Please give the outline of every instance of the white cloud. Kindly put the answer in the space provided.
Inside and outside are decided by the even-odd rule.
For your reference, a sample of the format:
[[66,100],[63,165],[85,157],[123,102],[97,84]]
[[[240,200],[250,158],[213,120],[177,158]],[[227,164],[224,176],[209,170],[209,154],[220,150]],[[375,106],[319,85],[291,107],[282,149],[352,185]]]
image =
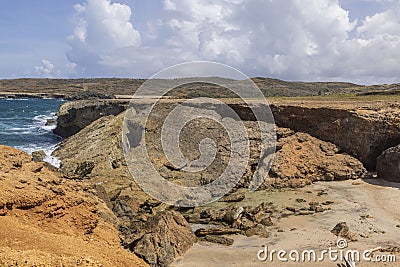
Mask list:
[[357,28],[357,32],[364,38],[373,38],[376,36],[383,35],[400,36],[400,5],[383,12],[376,14],[372,16],[367,16],[360,27]]
[[76,13],[76,24],[74,30],[74,34],[68,37],[68,41],[70,45],[70,49],[67,54],[70,61],[84,68],[89,68],[99,66],[104,57],[115,52],[115,50],[125,47],[140,45],[140,33],[135,29],[130,21],[132,14],[130,7],[119,3],[113,3],[109,0],[89,0],[83,4],[78,4],[74,6]]
[[42,60],[42,65],[40,66],[36,66],[35,68],[35,72],[38,76],[42,77],[46,77],[48,78],[53,77],[54,73],[55,65],[49,61],[45,59]]
[[161,11],[154,11],[154,18],[147,21],[148,27],[140,33],[132,27],[132,11],[128,6],[104,0],[89,0],[84,4],[75,6],[77,17],[74,33],[69,39],[71,48],[68,54],[70,60],[89,75],[126,76],[137,76],[146,77],[172,64],[190,60],[213,60],[232,65],[251,76],[270,76],[292,80],[346,80],[364,83],[391,81],[399,81],[400,59],[400,3],[396,1],[389,1],[394,8],[367,18],[357,25],[358,21],[350,21],[349,12],[343,9],[338,0],[204,0],[165,0]]

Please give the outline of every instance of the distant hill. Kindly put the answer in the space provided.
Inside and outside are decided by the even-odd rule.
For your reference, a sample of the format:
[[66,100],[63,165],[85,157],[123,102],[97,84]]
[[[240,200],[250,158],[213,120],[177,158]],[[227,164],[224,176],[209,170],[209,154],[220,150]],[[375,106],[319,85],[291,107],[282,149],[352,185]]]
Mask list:
[[[92,92],[107,95],[132,95],[146,79],[108,78],[61,79],[43,79],[25,78],[23,79],[10,79],[0,80],[0,92],[14,94],[28,93],[49,94],[59,94],[67,96],[82,92]],[[268,78],[256,77],[251,79],[261,90],[266,97],[284,96],[288,97],[303,96],[311,96],[339,94],[356,94],[361,95],[365,94],[369,95],[374,94],[391,94],[400,90],[400,84],[383,85],[363,86],[351,83],[339,82],[290,82]],[[236,97],[229,90],[215,85],[203,83],[194,83],[178,87],[169,94],[169,96],[181,98],[190,98],[202,96],[207,97]],[[215,81],[232,84],[232,80],[214,77]],[[233,81],[235,85],[240,86],[244,81]],[[164,80],[168,83],[170,81]]]

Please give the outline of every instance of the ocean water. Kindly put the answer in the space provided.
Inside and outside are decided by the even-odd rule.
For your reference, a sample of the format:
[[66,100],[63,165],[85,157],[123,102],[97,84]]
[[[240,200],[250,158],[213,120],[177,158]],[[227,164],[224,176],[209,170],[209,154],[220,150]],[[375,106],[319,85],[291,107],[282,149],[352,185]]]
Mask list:
[[34,151],[43,150],[46,152],[45,162],[46,161],[56,166],[59,166],[59,161],[50,155],[57,145],[62,139],[51,131],[57,126],[54,124],[50,125],[46,125],[47,119],[56,119],[55,115],[64,100],[58,99],[0,99],[0,144],[11,146],[22,150],[30,154]]

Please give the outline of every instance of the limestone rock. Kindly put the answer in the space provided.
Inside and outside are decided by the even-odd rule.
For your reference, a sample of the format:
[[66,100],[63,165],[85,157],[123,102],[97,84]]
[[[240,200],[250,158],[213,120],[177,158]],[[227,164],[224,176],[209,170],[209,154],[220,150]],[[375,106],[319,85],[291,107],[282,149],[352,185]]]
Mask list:
[[236,192],[236,193],[229,194],[220,199],[220,201],[225,202],[239,202],[245,199],[245,195],[244,193],[240,193]]
[[59,173],[51,168],[45,162],[34,162],[28,154],[10,147],[0,145],[0,192],[5,192],[0,195],[0,241],[0,262],[5,266],[76,266],[84,262],[91,266],[146,266],[146,264],[132,253],[121,246],[118,230],[115,226],[115,216],[104,202],[91,193],[91,186],[81,181],[63,179]]
[[262,188],[270,186],[279,187],[300,187],[311,183],[315,181],[328,180],[326,181],[337,180],[356,179],[364,177],[367,172],[363,165],[360,161],[349,155],[340,153],[338,147],[331,143],[322,141],[305,133],[298,132],[283,138],[278,139],[278,146],[280,149],[276,152],[275,157],[268,176]]
[[87,176],[91,173],[95,166],[94,162],[90,161],[85,161],[81,163],[80,163],[75,170],[74,174],[78,176],[81,179],[85,178]]
[[39,162],[43,161],[46,156],[46,153],[42,150],[38,150],[40,151],[36,151],[32,152],[32,157],[33,161],[38,162]]
[[140,239],[136,240],[130,245],[130,249],[137,255],[146,261],[151,266],[169,266],[177,256],[182,256],[196,241],[195,235],[193,234],[189,225],[180,213],[173,211],[165,211],[150,218],[144,225],[144,234]]
[[128,105],[129,101],[114,100],[82,100],[78,101],[68,102],[62,105],[57,113],[57,126],[53,133],[63,137],[67,137],[71,136],[75,134],[96,120],[102,117],[110,115],[117,115],[124,111]]
[[327,101],[311,101],[291,102],[279,101],[271,105],[276,124],[280,127],[284,127],[289,128],[297,132],[304,132],[322,140],[333,143],[346,153],[360,160],[368,170],[372,171],[376,169],[377,157],[385,150],[400,143],[399,103],[386,103],[377,101],[373,103],[358,102],[360,103],[339,102],[327,103]]
[[400,182],[400,145],[393,147],[386,150],[378,157],[377,162],[377,171],[378,177],[382,178],[388,181],[396,182]]
[[332,233],[339,237],[345,238],[351,241],[355,241],[356,240],[355,235],[353,232],[351,232],[349,227],[346,222],[339,222],[331,231]]

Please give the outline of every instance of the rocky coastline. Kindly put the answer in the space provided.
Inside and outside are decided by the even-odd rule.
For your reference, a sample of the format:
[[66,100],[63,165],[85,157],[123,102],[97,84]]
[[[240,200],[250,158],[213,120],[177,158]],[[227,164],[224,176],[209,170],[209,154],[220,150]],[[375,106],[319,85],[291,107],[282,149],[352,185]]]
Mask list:
[[[162,243],[159,248],[151,245],[156,241],[144,241],[146,225],[165,212],[172,212],[181,219],[172,219],[191,223],[193,230],[194,225],[201,225],[195,233],[199,242],[212,242],[225,245],[232,245],[237,234],[250,237],[254,235],[268,239],[271,234],[271,229],[279,229],[280,221],[289,216],[313,217],[334,210],[334,201],[325,197],[327,191],[312,192],[318,199],[307,200],[299,198],[286,206],[268,201],[267,194],[286,194],[297,188],[305,188],[319,181],[340,181],[376,178],[376,164],[378,160],[378,174],[385,158],[380,154],[387,155],[400,140],[400,105],[395,102],[342,102],[330,103],[314,101],[272,101],[271,106],[276,122],[278,139],[275,160],[268,176],[263,184],[256,193],[256,197],[244,189],[251,174],[251,166],[235,190],[223,200],[209,206],[192,209],[177,209],[158,202],[142,192],[131,177],[122,154],[121,128],[124,112],[117,112],[126,108],[129,101],[107,100],[81,101],[66,103],[60,110],[61,119],[59,127],[76,129],[76,133],[67,134],[65,139],[53,154],[63,162],[60,170],[65,176],[75,180],[83,180],[96,186],[99,195],[107,204],[119,220],[118,227],[123,245],[138,255],[152,266],[169,266],[176,257],[182,256],[195,240],[190,230],[182,237],[183,230],[178,232],[162,233],[170,238],[170,242]],[[170,170],[166,159],[157,154],[156,168],[173,182],[182,182],[182,175],[178,170]],[[252,127],[253,121],[247,109],[233,100],[227,100],[228,105],[238,113],[248,127]],[[164,254],[180,235],[183,239],[183,247],[173,251],[168,256]],[[161,103],[160,114],[173,103],[181,101],[168,99]],[[202,183],[201,177],[191,176],[190,180],[198,185]],[[400,181],[391,174],[381,177],[391,181]],[[148,125],[149,131],[157,135],[157,121],[153,127]],[[197,130],[189,133],[192,137],[200,134]],[[213,138],[223,135],[215,130]],[[224,168],[223,162],[215,168]]]
[[[387,185],[386,182],[400,182],[399,164],[400,126],[400,105],[398,101],[328,101],[297,99],[271,100],[270,105],[276,123],[277,141],[275,159],[269,173],[261,187],[255,192],[250,192],[246,189],[259,155],[259,138],[255,132],[255,122],[250,110],[240,102],[233,99],[224,100],[243,120],[251,136],[251,157],[244,175],[235,189],[219,201],[205,206],[193,208],[177,208],[161,203],[145,194],[132,178],[122,153],[122,123],[129,100],[102,95],[88,94],[84,96],[75,96],[60,107],[55,133],[65,138],[53,154],[62,161],[59,171],[38,159],[34,161],[25,153],[0,145],[2,160],[0,187],[14,193],[0,204],[0,219],[4,220],[4,227],[16,221],[16,229],[27,230],[26,220],[33,220],[34,231],[41,233],[46,237],[56,234],[68,241],[72,237],[86,254],[84,259],[79,258],[79,250],[68,257],[55,253],[41,244],[1,247],[0,262],[8,264],[16,259],[25,259],[34,264],[46,259],[47,264],[73,264],[85,259],[87,266],[191,266],[185,255],[189,255],[195,261],[192,251],[198,249],[198,244],[216,244],[223,247],[234,247],[240,238],[259,238],[268,242],[280,236],[284,238],[296,232],[296,226],[288,227],[288,222],[310,222],[329,216],[329,229],[320,230],[332,240],[338,237],[329,231],[342,219],[334,216],[344,216],[342,208],[348,198],[338,199],[340,192],[347,190],[344,186],[358,186],[364,190],[374,190],[373,183],[395,188],[396,183]],[[158,151],[156,138],[160,135],[159,121],[155,120],[146,126],[150,136],[150,152],[154,156],[156,169],[171,181],[180,184],[190,180],[191,185],[200,185],[211,181],[206,176],[186,175],[168,165],[168,160]],[[388,240],[382,250],[392,248],[396,251],[396,243],[387,236],[394,232],[394,238],[399,235],[395,226],[400,224],[400,217],[393,216],[393,228],[378,220],[374,221],[374,230],[363,229],[364,224],[347,221],[354,234],[345,238],[358,246],[371,245],[371,235],[378,240]],[[229,150],[228,145],[222,142],[223,152],[218,156],[213,171],[220,172],[226,164],[225,159]],[[174,105],[184,100],[178,99],[165,99],[160,102],[159,112],[160,118]],[[106,256],[101,261],[91,242],[110,249],[102,252]],[[206,133],[189,128],[187,133],[195,140],[200,139]],[[223,140],[224,131],[214,130],[212,138]],[[191,153],[189,140],[183,140],[182,149]],[[357,209],[357,216],[372,216],[364,212],[359,214]],[[152,100],[144,99],[143,106]],[[213,126],[205,123],[206,128]],[[23,255],[20,251],[29,251]],[[367,217],[363,220],[373,220]]]

